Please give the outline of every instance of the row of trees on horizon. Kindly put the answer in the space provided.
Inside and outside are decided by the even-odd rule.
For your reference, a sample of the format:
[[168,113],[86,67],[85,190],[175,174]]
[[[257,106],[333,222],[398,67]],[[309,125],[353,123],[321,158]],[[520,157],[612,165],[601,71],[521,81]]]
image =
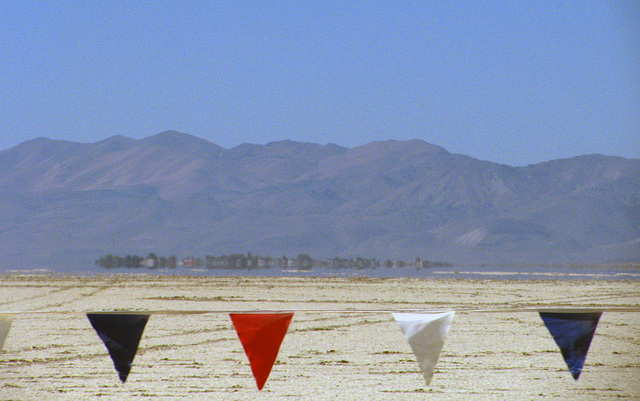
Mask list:
[[150,253],[145,257],[137,255],[131,255],[121,256],[110,254],[101,257],[94,262],[104,268],[147,268],[151,269],[184,267],[189,268],[224,269],[256,269],[275,268],[303,270],[310,270],[316,267],[326,267],[338,269],[375,269],[380,267],[393,268],[424,268],[450,266],[448,262],[431,261],[417,257],[414,261],[408,262],[401,260],[395,260],[387,259],[383,261],[373,258],[356,257],[352,258],[343,258],[337,257],[322,259],[315,259],[307,254],[300,254],[296,257],[290,258],[286,256],[276,257],[254,255],[250,252],[246,254],[235,254],[216,256],[207,255],[203,258],[191,257],[179,259],[174,255],[166,257]]

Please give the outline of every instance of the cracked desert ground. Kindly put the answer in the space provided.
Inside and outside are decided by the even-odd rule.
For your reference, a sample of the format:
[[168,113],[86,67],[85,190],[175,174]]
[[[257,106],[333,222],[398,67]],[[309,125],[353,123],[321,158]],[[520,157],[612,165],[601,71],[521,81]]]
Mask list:
[[[411,400],[528,400],[541,398],[575,400],[640,399],[640,311],[640,285],[635,281],[391,279],[355,278],[272,278],[127,275],[75,276],[53,275],[0,275],[0,312],[18,312],[0,356],[0,400],[72,400],[87,399],[120,400],[153,398],[163,400]],[[227,311],[296,311],[264,390],[257,390],[245,355]],[[595,335],[580,379],[574,382],[555,343],[536,312],[536,308],[605,308]],[[154,311],[147,325],[127,383],[121,385],[104,345],[88,323],[85,311]],[[457,311],[430,386],[425,385],[414,357],[390,312],[408,310]]]

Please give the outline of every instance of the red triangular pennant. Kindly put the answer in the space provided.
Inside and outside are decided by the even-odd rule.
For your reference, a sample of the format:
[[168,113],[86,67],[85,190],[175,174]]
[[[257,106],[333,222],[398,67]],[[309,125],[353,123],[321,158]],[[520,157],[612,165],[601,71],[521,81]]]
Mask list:
[[278,352],[294,313],[245,313],[239,314],[231,313],[230,317],[250,363],[252,372],[256,381],[258,389],[261,390],[266,382],[277,357]]

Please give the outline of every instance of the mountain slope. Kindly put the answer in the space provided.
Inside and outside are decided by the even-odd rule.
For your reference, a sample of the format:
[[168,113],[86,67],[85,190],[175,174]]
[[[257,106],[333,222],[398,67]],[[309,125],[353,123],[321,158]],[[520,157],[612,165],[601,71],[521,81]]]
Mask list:
[[308,253],[314,256],[364,256],[438,259],[456,262],[492,263],[587,262],[640,261],[640,160],[591,155],[521,167],[512,167],[473,159],[418,140],[375,142],[355,148],[284,141],[262,145],[244,144],[228,150],[194,136],[169,131],[140,140],[116,136],[90,145],[39,138],[0,152],[0,252],[9,266],[86,266],[103,253],[158,253],[185,256],[249,251],[269,255]]

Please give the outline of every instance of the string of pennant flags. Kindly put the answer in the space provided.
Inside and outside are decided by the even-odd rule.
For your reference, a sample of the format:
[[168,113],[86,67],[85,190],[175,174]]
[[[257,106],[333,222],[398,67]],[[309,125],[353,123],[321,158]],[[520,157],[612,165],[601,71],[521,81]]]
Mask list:
[[[152,314],[185,314],[228,313],[249,362],[258,390],[263,388],[275,363],[279,350],[295,313],[306,310],[299,309],[294,311],[240,311],[200,310],[179,311],[175,310],[149,311],[87,312],[86,315],[91,325],[106,347],[121,381],[125,383],[130,372],[143,333],[148,320]],[[640,312],[640,308],[616,308],[584,309],[490,309],[460,310],[464,312],[537,312],[556,343],[573,378],[577,381],[584,366],[588,351],[602,313],[607,311],[628,312]],[[429,385],[454,316],[454,311],[436,312],[372,310],[312,310],[313,312],[370,313],[390,312],[399,326],[416,358],[426,384]],[[0,313],[0,351],[4,345],[12,323],[19,312]],[[53,313],[36,311],[23,313]],[[52,312],[57,313],[79,313],[75,312]]]

